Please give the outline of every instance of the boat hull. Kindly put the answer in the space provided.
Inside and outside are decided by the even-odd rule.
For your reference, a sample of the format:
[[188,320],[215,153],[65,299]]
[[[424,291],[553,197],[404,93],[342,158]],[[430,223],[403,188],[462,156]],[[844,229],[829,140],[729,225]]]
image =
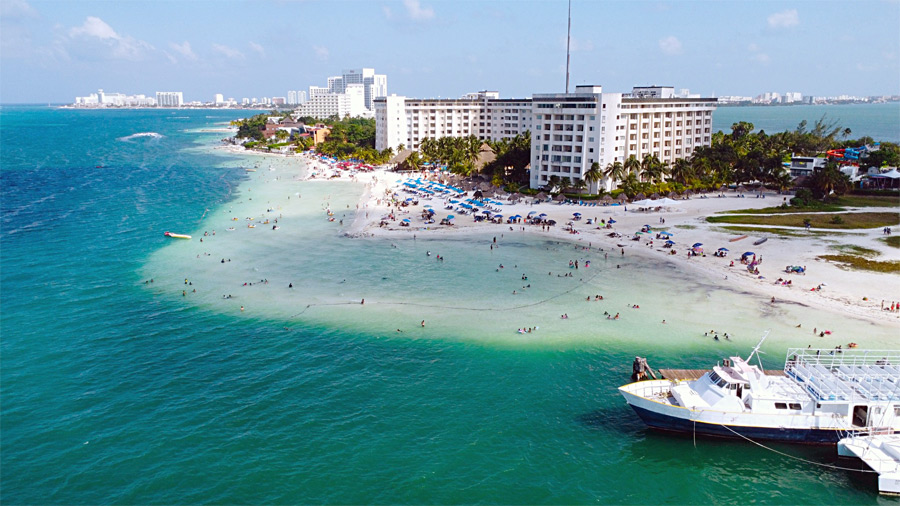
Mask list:
[[721,438],[775,441],[810,444],[836,444],[842,437],[846,436],[846,432],[834,429],[792,428],[728,425],[684,418],[661,413],[637,406],[630,405],[640,418],[650,427],[656,430]]

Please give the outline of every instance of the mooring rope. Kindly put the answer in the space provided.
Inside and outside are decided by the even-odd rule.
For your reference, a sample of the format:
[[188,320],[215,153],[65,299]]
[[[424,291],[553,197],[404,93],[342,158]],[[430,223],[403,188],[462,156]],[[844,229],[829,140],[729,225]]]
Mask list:
[[811,464],[832,469],[857,472],[876,473],[876,471],[868,469],[860,469],[837,466],[809,460],[782,452],[766,446],[743,435],[735,431],[729,427],[721,423],[720,425],[736,435],[764,449],[768,450],[784,457],[810,464]]

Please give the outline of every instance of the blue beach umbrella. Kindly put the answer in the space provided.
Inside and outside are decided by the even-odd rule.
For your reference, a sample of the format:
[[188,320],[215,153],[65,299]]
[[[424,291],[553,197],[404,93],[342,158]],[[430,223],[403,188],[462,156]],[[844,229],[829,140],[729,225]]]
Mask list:
[[482,214],[488,215],[492,214],[492,211],[488,210],[484,210],[483,212],[482,210]]
[[536,211],[530,211],[528,214],[528,216],[533,216],[531,215],[537,214]]
[[572,214],[574,215],[572,216],[580,216],[583,214],[576,212]]
[[404,219],[400,221],[404,222],[410,222],[410,219],[406,218],[408,219]]
[[433,207],[430,205],[424,205],[423,207],[427,209]]
[[546,213],[542,213],[537,216],[541,217],[546,217],[547,215]]
[[663,232],[658,233],[662,236],[671,237],[672,235],[671,233],[663,231]]
[[751,256],[755,256],[755,253],[753,252],[746,252],[741,256],[744,257]]
[[727,248],[721,247],[723,248],[719,248],[718,251],[727,251],[725,252],[730,251]]
[[675,243],[675,242],[671,240],[667,240],[665,243],[665,244],[670,245],[674,245]]
[[436,213],[435,212],[433,209],[428,209],[427,212],[432,215]]
[[503,217],[503,215],[499,214],[497,214],[492,217],[495,219],[502,219]]
[[700,247],[704,244],[700,243],[694,243],[692,247],[695,248]]
[[611,223],[616,223],[616,220],[615,220],[611,218],[606,222],[613,224]]
[[454,215],[448,215],[447,218],[448,220],[452,220],[456,218],[455,217]]

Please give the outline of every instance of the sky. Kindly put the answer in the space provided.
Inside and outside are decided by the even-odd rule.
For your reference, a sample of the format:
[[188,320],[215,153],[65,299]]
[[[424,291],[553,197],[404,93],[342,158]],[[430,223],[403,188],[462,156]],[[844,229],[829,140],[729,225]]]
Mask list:
[[[534,93],[562,92],[565,88],[567,1],[563,0],[364,0],[154,0],[78,1],[0,0],[0,103],[70,103],[101,88],[108,92],[154,95],[156,91],[183,91],[185,100],[211,101],[217,92],[232,98],[286,96],[289,90],[304,90],[345,69],[368,67],[388,76],[388,93],[421,98],[452,98],[483,89],[499,91],[502,97],[529,97]],[[626,92],[636,85],[669,85],[706,96],[755,95],[769,91],[816,95],[900,95],[900,0],[811,1],[719,0],[626,1],[572,0],[570,84],[599,84],[608,92]]]

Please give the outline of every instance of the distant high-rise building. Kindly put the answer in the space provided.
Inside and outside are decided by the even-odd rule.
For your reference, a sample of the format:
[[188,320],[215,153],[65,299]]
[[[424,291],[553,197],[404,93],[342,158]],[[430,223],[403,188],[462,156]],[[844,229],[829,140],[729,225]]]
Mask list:
[[273,97],[271,101],[273,105],[282,106],[286,105],[287,101],[285,97]]
[[306,102],[307,100],[307,92],[302,90],[298,90],[297,93],[297,102],[298,104],[302,104]]
[[225,100],[223,94],[215,94],[214,97],[214,103],[217,107],[218,106],[224,105]]
[[183,92],[156,92],[156,102],[159,107],[183,107]]
[[291,105],[295,105],[298,103],[297,100],[297,92],[293,90],[289,90],[288,93],[287,100],[287,104]]
[[362,84],[364,87],[364,93],[365,107],[370,110],[374,110],[373,99],[387,96],[387,76],[376,74],[373,68],[363,68],[359,69],[350,69],[344,70],[340,78],[335,77],[328,79],[340,80],[344,88],[350,84]]

